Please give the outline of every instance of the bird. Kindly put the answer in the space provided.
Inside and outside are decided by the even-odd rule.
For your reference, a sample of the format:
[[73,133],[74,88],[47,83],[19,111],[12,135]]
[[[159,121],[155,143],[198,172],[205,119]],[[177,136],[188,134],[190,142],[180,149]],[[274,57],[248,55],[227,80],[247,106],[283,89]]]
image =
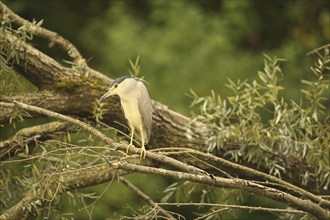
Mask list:
[[131,133],[130,138],[130,142],[127,149],[131,146],[135,146],[133,144],[134,135],[139,136],[135,134],[137,130],[138,131],[141,144],[141,151],[140,158],[143,159],[146,157],[146,151],[145,146],[149,143],[152,126],[152,116],[153,112],[152,103],[148,92],[142,80],[142,79],[132,76],[123,76],[114,80],[110,85],[108,90],[105,94],[101,96],[99,100],[100,102],[110,96],[114,95],[118,95],[120,99],[121,108],[128,123]]

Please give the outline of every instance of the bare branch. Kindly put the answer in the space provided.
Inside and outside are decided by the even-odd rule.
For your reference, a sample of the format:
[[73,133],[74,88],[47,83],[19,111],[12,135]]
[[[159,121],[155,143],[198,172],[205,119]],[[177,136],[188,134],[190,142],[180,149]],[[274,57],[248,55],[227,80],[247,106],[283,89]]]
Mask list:
[[53,135],[57,135],[65,133],[73,130],[73,128],[70,124],[62,122],[53,122],[49,123],[26,128],[20,129],[15,135],[9,139],[5,141],[0,142],[0,162],[10,157],[15,154],[17,154],[23,151],[25,146],[30,146],[28,147],[34,146],[36,142],[40,141],[44,141],[48,139],[53,138]]
[[187,203],[173,202],[175,203],[156,203],[160,206],[178,206],[176,207],[185,206],[196,206],[201,207],[205,206],[216,207],[234,209],[243,209],[251,211],[261,211],[278,213],[282,213],[299,214],[306,214],[308,213],[303,211],[290,209],[274,208],[259,207],[251,206],[234,205],[224,204],[204,203],[195,203],[191,202]]
[[[95,101],[98,97],[97,94],[86,97],[84,102],[79,101],[80,96],[85,96],[84,91],[83,93],[84,88],[81,88],[82,92],[78,93],[74,93],[70,94],[53,91],[44,90],[33,93],[29,93],[17,94],[10,96],[1,96],[0,101],[10,103],[14,101],[14,100],[31,104],[29,105],[38,106],[47,109],[52,109],[53,111],[65,114],[75,115],[80,117],[84,117],[88,116],[91,117],[93,109],[95,105]],[[0,123],[8,123],[13,114],[16,110],[12,108],[6,108],[0,105]],[[36,112],[31,112],[30,115],[33,118],[40,117],[44,117],[44,115],[39,114]],[[113,114],[121,114],[120,110],[113,109]]]
[[[183,157],[189,164],[189,160],[191,164],[192,158],[188,155],[195,155],[201,158],[201,160],[206,161],[209,165],[213,164],[218,167],[222,167],[222,169],[228,169],[232,173],[240,173],[240,176],[253,177],[253,179],[260,178],[268,183],[276,183],[280,185],[284,189],[295,192],[301,197],[307,198],[324,207],[330,208],[330,201],[326,200],[321,197],[307,191],[294,185],[276,177],[249,167],[238,164],[217,156],[192,149],[182,149],[181,147],[180,151],[175,152],[174,157],[180,158],[181,162]],[[211,168],[204,164],[203,169],[209,170]],[[175,150],[175,148],[171,148],[170,150]],[[198,165],[198,162],[192,164]]]
[[330,48],[330,44],[326,44],[322,46],[311,51],[306,54],[306,55],[310,55],[318,52],[321,50],[328,48]]
[[147,195],[138,188],[133,184],[125,178],[123,177],[119,177],[119,181],[121,182],[134,192],[136,194],[151,205],[155,207],[163,216],[168,218],[169,219],[175,219],[174,217],[165,210],[162,208],[156,203]]

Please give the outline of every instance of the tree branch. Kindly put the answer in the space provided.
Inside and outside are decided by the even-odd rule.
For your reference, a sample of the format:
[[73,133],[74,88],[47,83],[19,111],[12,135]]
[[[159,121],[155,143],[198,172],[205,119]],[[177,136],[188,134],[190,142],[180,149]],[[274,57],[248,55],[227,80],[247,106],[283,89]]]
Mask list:
[[[207,161],[207,163],[202,164],[201,168],[205,170],[211,170],[217,174],[217,170],[211,167],[220,167],[233,175],[233,174],[237,173],[240,178],[252,178],[253,180],[260,179],[264,181],[269,184],[272,183],[276,183],[283,190],[287,190],[293,193],[293,192],[304,198],[309,199],[313,201],[323,207],[330,209],[330,201],[323,198],[296,186],[290,183],[276,177],[252,168],[237,164],[223,158],[217,156],[192,149],[180,149],[172,155],[177,158],[181,161],[187,161],[188,164],[201,165],[201,163],[195,161],[196,157],[200,158],[203,161]],[[176,150],[174,149],[170,149],[171,151]]]
[[146,167],[141,165],[131,164],[123,162],[119,162],[114,164],[114,166],[127,171],[144,173],[146,174],[150,174],[190,181],[193,182],[205,184],[213,186],[217,186],[223,188],[231,188],[239,189],[276,200],[283,203],[290,204],[298,209],[309,213],[313,215],[319,219],[323,219],[325,220],[330,218],[330,211],[322,208],[317,204],[314,203],[309,200],[300,199],[282,191],[278,190],[258,184],[254,183],[250,181],[239,179],[228,179],[217,177],[208,178],[203,175],[193,174],[162,169],[163,168]]
[[54,174],[45,182],[40,183],[35,189],[31,189],[29,193],[27,193],[21,201],[12,207],[1,214],[0,217],[1,220],[14,219],[21,219],[29,214],[28,211],[41,205],[43,206],[51,199],[45,192],[45,187],[51,192],[53,192],[60,187],[62,189],[56,193],[59,195],[65,192],[70,190],[82,188],[99,184],[110,180],[118,176],[124,175],[129,172],[124,171],[120,171],[113,169],[109,169],[109,165],[104,165],[102,166],[94,166],[86,168],[76,169],[73,171],[69,171],[61,173]]
[[109,84],[111,82],[108,77],[99,72],[92,69],[87,65],[86,61],[81,54],[74,44],[57,33],[36,25],[23,18],[16,14],[7,7],[0,1],[0,9],[4,14],[8,14],[9,18],[17,24],[21,26],[25,26],[32,34],[50,41],[49,46],[50,47],[57,45],[63,50],[72,58],[76,65],[81,67],[85,74],[85,76],[90,76],[93,78],[105,81]]
[[[80,88],[81,92],[69,94],[56,91],[51,91],[45,90],[39,91],[35,93],[28,93],[18,94],[10,96],[1,96],[0,101],[7,102],[13,102],[14,100],[47,109],[51,109],[56,112],[64,114],[73,115],[83,118],[88,117],[92,118],[92,112],[96,105],[95,100],[99,97],[97,94],[93,95],[88,95],[83,92],[84,88]],[[16,110],[13,108],[6,108],[0,105],[0,123],[8,123],[13,114]],[[113,110],[112,114],[117,115],[121,114],[120,108],[116,106]],[[36,112],[31,112],[31,117],[34,118],[40,117],[44,117],[44,115],[39,114]],[[85,97],[85,102],[81,102],[81,97]],[[125,123],[125,120],[120,122]],[[90,89],[86,90],[90,92]]]
[[250,206],[233,205],[225,204],[205,203],[195,203],[191,202],[187,203],[176,202],[172,203],[156,203],[160,206],[178,206],[176,207],[185,206],[196,206],[201,207],[206,206],[217,207],[233,209],[243,209],[251,211],[257,211],[274,212],[281,213],[300,214],[307,214],[306,212],[302,211],[289,209],[273,208],[258,207]]
[[85,61],[78,50],[73,44],[56,33],[54,32],[38,26],[24,19],[12,11],[1,2],[0,3],[0,9],[4,14],[8,14],[10,19],[12,20],[17,24],[21,26],[26,26],[27,29],[31,31],[34,35],[41,37],[50,41],[49,47],[51,47],[54,45],[58,45],[72,58],[73,58],[76,63],[85,63]]
[[23,151],[25,146],[28,145],[30,148],[36,144],[36,142],[41,142],[54,137],[55,134],[58,135],[62,133],[70,132],[74,130],[73,126],[67,123],[59,122],[52,122],[36,126],[20,129],[14,136],[9,139],[5,141],[0,142],[0,161],[6,160],[8,158]]
[[133,184],[125,178],[123,177],[119,177],[119,181],[121,182],[130,189],[136,194],[148,203],[156,208],[162,215],[168,219],[175,219],[174,217],[165,210],[162,208],[149,197]]

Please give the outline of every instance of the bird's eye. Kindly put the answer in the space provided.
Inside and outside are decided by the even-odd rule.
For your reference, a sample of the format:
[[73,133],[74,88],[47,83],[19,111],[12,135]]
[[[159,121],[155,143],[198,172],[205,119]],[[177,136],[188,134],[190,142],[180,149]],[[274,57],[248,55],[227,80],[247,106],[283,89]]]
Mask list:
[[115,83],[114,88],[117,88],[118,86],[118,84],[116,84]]

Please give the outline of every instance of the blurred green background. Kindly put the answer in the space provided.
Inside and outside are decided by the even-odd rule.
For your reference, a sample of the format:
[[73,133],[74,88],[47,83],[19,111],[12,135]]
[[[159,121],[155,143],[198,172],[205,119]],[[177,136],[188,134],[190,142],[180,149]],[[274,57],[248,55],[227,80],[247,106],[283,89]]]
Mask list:
[[[23,17],[30,20],[44,21],[42,26],[58,33],[75,44],[87,60],[91,67],[108,75],[112,78],[128,74],[129,64],[128,60],[140,56],[141,73],[149,83],[148,89],[152,98],[183,114],[189,115],[191,110],[189,106],[192,100],[188,95],[190,88],[202,96],[209,95],[211,90],[224,96],[230,95],[225,86],[228,77],[234,80],[257,78],[257,71],[263,67],[263,53],[287,59],[283,67],[285,78],[282,83],[286,89],[284,96],[298,100],[301,86],[300,80],[312,77],[309,68],[313,59],[306,53],[330,41],[330,1],[322,0],[292,0],[288,1],[234,0],[116,0],[109,1],[93,0],[86,1],[70,0],[63,1],[27,0],[4,1],[4,3],[14,11]],[[127,206],[127,201],[137,199],[119,184],[113,183],[94,209],[95,219],[107,216],[110,211],[115,217],[117,212],[131,213],[130,207],[135,208],[131,201]],[[159,198],[163,196],[161,192],[167,184],[161,177],[151,178],[141,174],[137,179],[133,174],[130,178],[147,193]],[[59,48],[47,48],[47,42],[35,39],[33,44],[62,63],[69,59]],[[273,202],[246,195],[244,203],[258,205],[273,204]],[[17,91],[25,91],[32,88],[25,82],[1,91],[8,94]],[[238,212],[237,219],[247,219],[247,215],[252,219],[265,219],[265,214],[243,212]],[[90,192],[105,190],[107,184],[84,190]],[[267,220],[276,218],[267,213]],[[66,206],[67,199],[65,198],[62,206]],[[150,180],[154,184],[145,184]],[[126,207],[119,211],[117,207]],[[83,210],[80,216],[86,216]],[[135,204],[139,207],[144,204]]]

